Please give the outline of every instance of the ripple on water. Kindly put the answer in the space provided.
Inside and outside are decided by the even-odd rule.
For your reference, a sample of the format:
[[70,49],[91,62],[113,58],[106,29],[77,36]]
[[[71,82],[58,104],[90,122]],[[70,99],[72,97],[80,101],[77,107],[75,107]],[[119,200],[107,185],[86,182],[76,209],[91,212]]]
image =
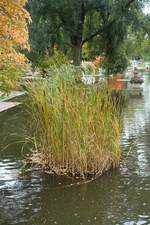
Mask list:
[[[123,158],[121,167],[118,170],[110,171],[102,177],[91,183],[75,187],[67,188],[66,185],[73,182],[73,180],[67,180],[53,178],[43,175],[38,172],[32,172],[23,177],[18,176],[21,165],[21,160],[7,159],[0,160],[0,224],[5,225],[17,224],[18,225],[52,225],[56,224],[61,225],[108,225],[135,225],[150,224],[150,85],[145,84],[144,99],[131,99],[128,106],[124,114],[124,127],[122,135],[122,144]],[[9,126],[5,124],[6,128]]]

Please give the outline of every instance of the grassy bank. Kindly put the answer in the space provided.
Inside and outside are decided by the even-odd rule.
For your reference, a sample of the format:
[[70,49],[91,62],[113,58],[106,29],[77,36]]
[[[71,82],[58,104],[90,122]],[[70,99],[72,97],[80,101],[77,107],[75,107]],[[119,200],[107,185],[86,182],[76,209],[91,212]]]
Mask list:
[[112,93],[105,84],[101,84],[101,86],[96,88],[90,86],[86,86],[77,81],[77,77],[72,69],[63,69],[65,68],[53,71],[53,76],[52,76],[46,80],[35,83],[28,84],[29,100],[27,107],[31,119],[30,128],[30,137],[33,141],[34,145],[32,153],[32,161],[40,165],[46,170],[53,174],[60,175],[79,176],[85,178],[89,176],[97,176],[101,174],[112,167],[118,166],[120,159],[120,123],[118,111],[116,105],[119,101],[112,97]]

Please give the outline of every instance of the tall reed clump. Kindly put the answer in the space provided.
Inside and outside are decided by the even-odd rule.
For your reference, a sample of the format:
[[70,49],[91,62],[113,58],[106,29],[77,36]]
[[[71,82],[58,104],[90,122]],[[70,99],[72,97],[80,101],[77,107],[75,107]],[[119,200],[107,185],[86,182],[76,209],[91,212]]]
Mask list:
[[100,175],[109,168],[118,166],[121,154],[120,149],[120,123],[118,111],[110,90],[103,83],[99,88],[92,86],[86,86],[78,81],[76,71],[70,66],[63,66],[58,69],[54,68],[53,75],[48,79],[34,83],[28,84],[28,93],[29,97],[28,108],[31,118],[31,135],[34,142],[32,160],[36,163],[42,165],[44,169],[54,174],[59,175],[79,176],[85,178],[91,176],[96,176]]

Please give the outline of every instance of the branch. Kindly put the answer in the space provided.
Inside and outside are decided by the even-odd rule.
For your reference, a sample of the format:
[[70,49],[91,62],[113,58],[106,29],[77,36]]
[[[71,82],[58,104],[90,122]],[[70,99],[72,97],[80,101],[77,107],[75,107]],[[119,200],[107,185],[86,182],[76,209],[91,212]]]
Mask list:
[[100,29],[96,31],[96,32],[92,34],[88,37],[83,40],[82,41],[82,45],[83,45],[87,42],[91,40],[99,34],[102,33],[102,28],[100,28]]
[[125,10],[129,8],[132,3],[136,1],[134,0],[129,0],[129,1],[125,6]]
[[[132,3],[133,3],[137,0],[129,0],[126,5],[125,5],[123,10],[122,11],[122,16],[123,16],[125,12],[126,14],[126,10],[128,10],[128,9]],[[114,19],[110,21],[109,26],[113,25],[113,23],[117,20],[119,19],[117,17],[115,18]]]
[[[82,41],[82,45],[83,45],[87,42],[94,38],[95,37],[99,34],[102,33],[102,28],[100,28],[100,29],[96,31],[96,32],[92,34],[88,37],[86,38]],[[126,4],[124,9],[123,12],[125,12],[130,6],[134,1],[135,3],[135,0],[129,0],[127,4]],[[109,26],[113,24],[116,20],[118,18],[114,18],[109,24]]]

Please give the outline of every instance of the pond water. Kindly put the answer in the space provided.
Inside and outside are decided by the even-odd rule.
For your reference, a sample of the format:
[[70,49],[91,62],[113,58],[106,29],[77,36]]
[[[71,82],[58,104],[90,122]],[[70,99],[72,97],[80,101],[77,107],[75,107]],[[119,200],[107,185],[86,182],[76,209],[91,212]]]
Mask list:
[[[150,84],[147,77],[145,77],[146,81],[144,85],[144,98],[131,98],[128,105],[124,113],[124,125],[122,137],[122,143],[123,159],[120,168],[109,172],[93,182],[79,186],[75,186],[69,187],[68,184],[72,183],[72,179],[65,179],[51,178],[47,175],[42,174],[40,171],[33,171],[23,176],[19,176],[19,172],[22,165],[21,159],[23,154],[21,151],[21,143],[15,137],[16,132],[21,133],[21,127],[22,121],[18,119],[21,109],[17,108],[14,110],[0,114],[0,204],[0,225],[10,225],[14,224],[21,225],[55,225],[53,224],[63,225],[135,225],[150,224]],[[8,146],[7,150],[3,147],[14,141],[13,145]]]

